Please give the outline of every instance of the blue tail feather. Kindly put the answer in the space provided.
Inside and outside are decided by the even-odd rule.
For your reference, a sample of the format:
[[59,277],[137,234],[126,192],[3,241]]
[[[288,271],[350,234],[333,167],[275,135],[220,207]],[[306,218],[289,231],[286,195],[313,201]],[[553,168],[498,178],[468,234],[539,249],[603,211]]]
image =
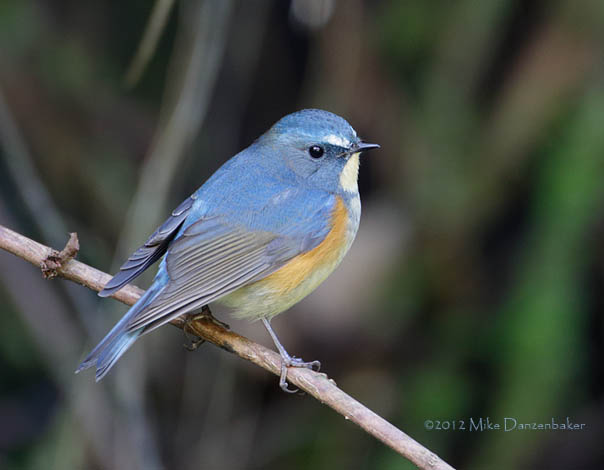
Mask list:
[[143,332],[144,328],[132,331],[128,331],[126,327],[130,320],[142,311],[161,291],[161,289],[154,289],[152,286],[130,309],[124,316],[89,354],[82,362],[75,372],[78,373],[83,370],[96,366],[96,380],[97,382],[103,378],[117,361],[129,348]]
[[100,352],[96,364],[96,371],[95,378],[98,383],[109,371],[119,358],[123,355],[142,333],[142,329],[131,332],[124,332],[119,335]]

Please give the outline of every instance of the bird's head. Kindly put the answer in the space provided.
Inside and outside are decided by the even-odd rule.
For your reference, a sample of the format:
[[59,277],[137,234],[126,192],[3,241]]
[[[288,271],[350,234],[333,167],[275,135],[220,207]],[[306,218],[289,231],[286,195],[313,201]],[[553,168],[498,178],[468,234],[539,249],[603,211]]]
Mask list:
[[333,113],[316,109],[306,109],[287,115],[281,119],[259,139],[258,145],[270,148],[272,164],[279,166],[285,164],[285,170],[293,172],[300,182],[335,193],[343,192],[358,192],[357,184],[360,152],[379,147],[379,145],[366,143],[361,140],[347,121]]

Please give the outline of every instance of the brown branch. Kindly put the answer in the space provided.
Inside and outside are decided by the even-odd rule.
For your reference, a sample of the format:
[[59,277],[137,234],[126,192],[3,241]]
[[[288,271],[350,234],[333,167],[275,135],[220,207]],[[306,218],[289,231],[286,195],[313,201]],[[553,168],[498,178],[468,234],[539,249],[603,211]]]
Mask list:
[[65,264],[76,256],[79,250],[79,241],[76,233],[72,232],[68,241],[64,248],[61,252],[54,250],[40,263],[42,274],[46,279],[52,279],[58,275],[58,270]]
[[[339,389],[334,382],[325,375],[307,369],[293,368],[288,373],[288,381],[353,422],[422,469],[443,470],[447,469],[452,470],[451,466],[390,423]],[[73,259],[75,245],[73,235],[64,250],[60,253],[0,225],[0,248],[5,250],[39,267],[43,266],[51,258],[55,260],[53,270],[56,275],[83,285],[98,292],[112,276]],[[188,328],[201,338],[210,342],[279,376],[280,372],[280,355],[235,333],[224,329],[211,321],[201,319],[189,323]],[[131,285],[127,285],[112,297],[128,305],[134,304],[144,291]],[[183,329],[186,320],[181,317],[170,322],[176,326]]]

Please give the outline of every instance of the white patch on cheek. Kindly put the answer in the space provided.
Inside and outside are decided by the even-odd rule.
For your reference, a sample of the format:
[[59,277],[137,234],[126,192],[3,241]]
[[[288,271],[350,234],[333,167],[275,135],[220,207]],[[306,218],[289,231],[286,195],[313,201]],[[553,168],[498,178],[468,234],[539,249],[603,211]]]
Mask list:
[[359,161],[359,157],[360,153],[358,152],[350,156],[340,175],[340,185],[345,191],[354,192],[358,191],[358,183]]
[[337,146],[342,147],[346,147],[346,148],[350,146],[350,142],[346,139],[336,135],[331,134],[326,136],[325,136],[323,140],[328,143]]

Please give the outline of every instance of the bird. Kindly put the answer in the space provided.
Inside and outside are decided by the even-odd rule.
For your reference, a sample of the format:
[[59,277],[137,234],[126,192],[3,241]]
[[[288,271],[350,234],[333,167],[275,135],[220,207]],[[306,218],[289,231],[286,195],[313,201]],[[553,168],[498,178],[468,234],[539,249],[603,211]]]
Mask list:
[[235,317],[262,321],[281,356],[281,374],[279,384],[284,391],[296,392],[287,385],[288,367],[320,368],[319,361],[306,362],[288,353],[279,340],[270,323],[274,316],[290,308],[318,287],[339,264],[353,242],[359,226],[361,211],[358,180],[361,153],[381,146],[362,141],[345,118],[321,109],[304,109],[283,117],[248,147],[224,163],[205,183],[173,210],[168,218],[127,260],[98,294],[102,297],[110,297],[161,258],[156,275],[150,287],[80,364],[75,373],[96,366],[96,381],[100,381],[137,339],[179,316],[199,312],[213,302],[226,305]]

